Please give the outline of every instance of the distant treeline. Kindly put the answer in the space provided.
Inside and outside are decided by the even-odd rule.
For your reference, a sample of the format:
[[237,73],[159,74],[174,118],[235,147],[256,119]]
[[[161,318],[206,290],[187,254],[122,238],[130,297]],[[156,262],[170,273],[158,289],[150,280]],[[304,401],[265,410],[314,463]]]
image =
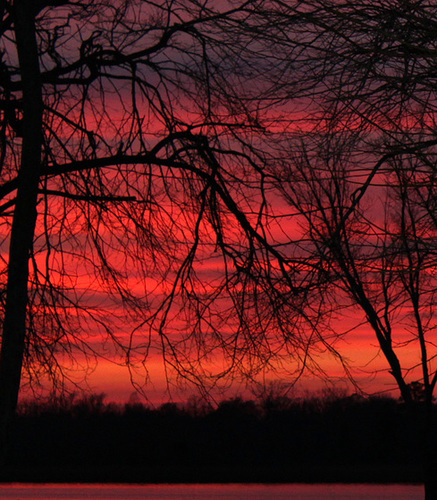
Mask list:
[[422,457],[423,426],[417,414],[395,399],[357,396],[317,397],[298,399],[270,396],[255,401],[236,398],[226,400],[213,407],[194,400],[185,405],[168,403],[154,409],[140,403],[120,405],[105,402],[102,394],[81,398],[67,398],[48,403],[27,403],[22,405],[15,423],[11,464],[1,472],[3,481],[219,482],[289,482],[300,481],[419,482]]

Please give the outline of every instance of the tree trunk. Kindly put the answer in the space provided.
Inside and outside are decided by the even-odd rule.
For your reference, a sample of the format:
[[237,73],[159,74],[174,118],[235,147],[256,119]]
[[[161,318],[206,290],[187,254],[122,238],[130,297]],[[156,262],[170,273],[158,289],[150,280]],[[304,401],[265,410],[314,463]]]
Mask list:
[[16,42],[21,77],[23,116],[22,120],[23,132],[21,158],[15,207],[10,239],[8,277],[6,292],[6,301],[0,357],[0,460],[4,463],[7,457],[7,444],[10,425],[16,408],[20,385],[26,334],[26,313],[28,301],[29,258],[35,232],[37,195],[41,163],[42,137],[42,115],[43,111],[38,52],[36,36],[33,0],[14,0],[13,10]]
[[430,470],[426,470],[425,473],[425,500],[436,500],[437,498],[437,482],[436,469],[433,470],[435,471]]
[[425,449],[424,466],[425,499],[426,500],[437,500],[437,433],[436,424],[434,416],[434,410],[432,402],[427,403],[426,416],[426,429],[424,449]]

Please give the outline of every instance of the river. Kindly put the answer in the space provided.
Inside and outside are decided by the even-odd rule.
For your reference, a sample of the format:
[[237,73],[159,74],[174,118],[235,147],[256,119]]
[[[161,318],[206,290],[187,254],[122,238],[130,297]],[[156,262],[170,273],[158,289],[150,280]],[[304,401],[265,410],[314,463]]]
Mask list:
[[320,484],[313,485],[299,484],[274,485],[252,484],[234,484],[220,485],[216,484],[196,485],[106,485],[96,484],[89,485],[79,484],[0,484],[0,499],[5,500],[158,500],[221,500],[225,499],[236,500],[335,500],[339,499],[360,500],[418,500],[424,497],[423,486],[417,485],[402,485]]

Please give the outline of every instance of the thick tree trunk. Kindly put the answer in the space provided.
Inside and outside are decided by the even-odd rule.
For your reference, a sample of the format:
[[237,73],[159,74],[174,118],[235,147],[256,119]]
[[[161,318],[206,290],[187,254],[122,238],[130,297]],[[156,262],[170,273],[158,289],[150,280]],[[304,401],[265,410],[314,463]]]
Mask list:
[[432,470],[425,471],[425,500],[436,500],[437,498],[437,481],[436,470],[435,468],[433,472]]
[[13,10],[16,42],[21,75],[23,115],[22,121],[23,129],[21,160],[15,208],[10,239],[9,260],[5,316],[3,326],[0,359],[0,461],[5,462],[7,454],[7,444],[10,425],[16,408],[20,384],[26,333],[26,313],[28,301],[29,258],[35,232],[37,193],[40,173],[42,142],[42,116],[43,110],[38,53],[36,37],[33,0],[15,0]]
[[427,405],[425,447],[425,461],[424,473],[425,491],[425,500],[437,500],[437,432],[434,414],[434,408],[431,401]]

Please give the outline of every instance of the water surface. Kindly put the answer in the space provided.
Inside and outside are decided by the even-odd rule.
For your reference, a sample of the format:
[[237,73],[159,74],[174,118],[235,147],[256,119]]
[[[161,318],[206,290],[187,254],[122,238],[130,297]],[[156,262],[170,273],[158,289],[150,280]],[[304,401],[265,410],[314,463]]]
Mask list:
[[259,484],[243,485],[220,485],[214,484],[200,485],[102,485],[64,484],[60,485],[48,484],[8,484],[0,486],[0,500],[79,500],[83,499],[94,500],[218,500],[224,499],[237,500],[333,500],[341,499],[356,500],[423,500],[423,487],[419,485],[346,485],[327,484],[309,485],[298,484],[282,485],[263,485]]

